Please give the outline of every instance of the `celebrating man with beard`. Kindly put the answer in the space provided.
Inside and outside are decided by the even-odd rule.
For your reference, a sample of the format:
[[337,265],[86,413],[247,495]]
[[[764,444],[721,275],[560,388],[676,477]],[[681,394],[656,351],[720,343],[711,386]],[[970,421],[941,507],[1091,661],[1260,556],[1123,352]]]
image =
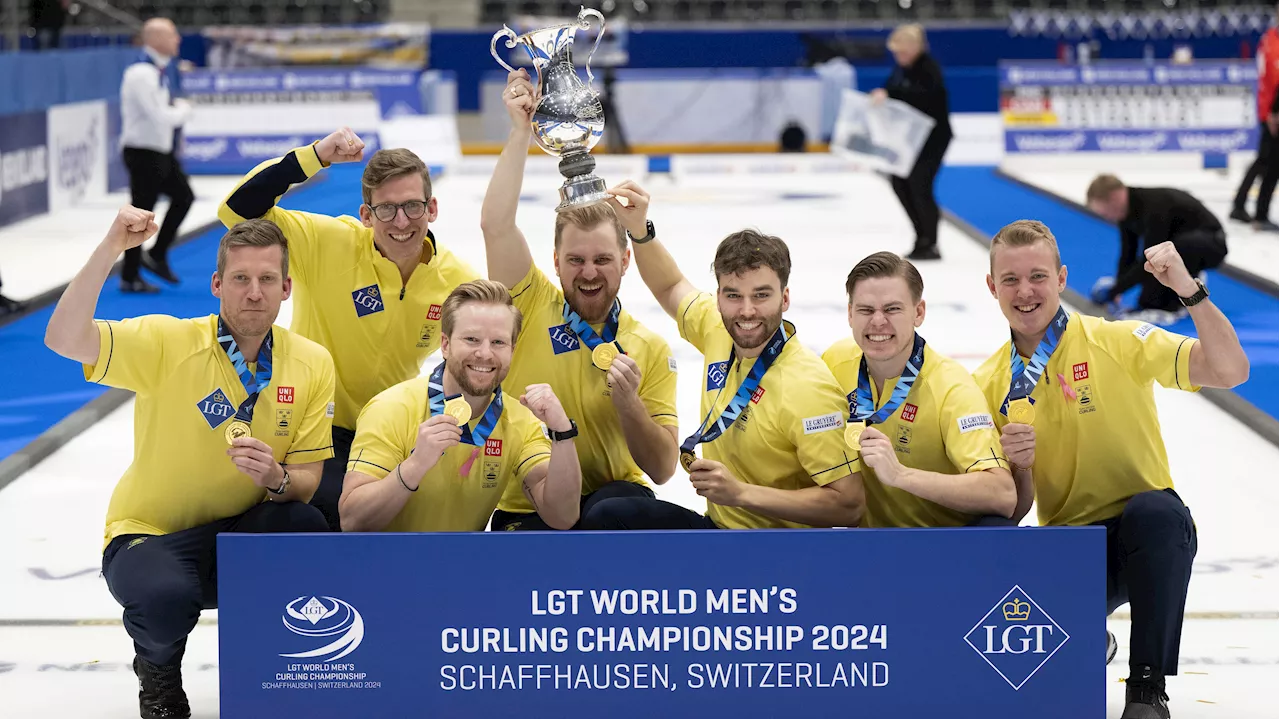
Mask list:
[[293,185],[305,181],[330,164],[363,161],[365,145],[349,128],[341,128],[323,139],[255,167],[229,195],[219,209],[219,218],[230,228],[247,218],[264,217],[278,224],[288,241],[298,289],[291,326],[294,331],[325,346],[333,356],[337,374],[336,407],[333,423],[333,457],[325,463],[320,485],[311,503],[322,511],[332,531],[339,531],[339,498],[358,413],[373,396],[392,385],[419,376],[423,363],[440,345],[440,305],[453,288],[479,275],[439,243],[428,227],[439,215],[427,166],[412,152],[404,148],[379,150],[370,158],[362,174],[362,199],[357,218],[345,215],[337,217],[281,208],[274,203]]
[[[513,125],[507,144],[497,164],[483,203],[481,222],[486,245],[489,277],[506,285],[526,320],[513,361],[513,382],[519,385],[547,382],[582,425],[578,444],[582,465],[582,515],[597,501],[613,497],[654,497],[643,476],[660,485],[673,475],[677,456],[676,370],[668,343],[624,311],[616,296],[630,261],[627,237],[640,244],[654,236],[642,208],[628,217],[626,228],[611,204],[601,203],[560,213],[555,220],[554,263],[561,287],[557,287],[534,263],[524,236],[515,223],[530,138],[535,92],[525,70],[512,72],[503,96]],[[494,530],[546,530],[550,523],[544,513],[528,501],[515,483],[508,488],[493,520]]]
[[[667,313],[677,321],[681,335],[705,355],[705,390],[701,404],[705,419],[681,447],[681,462],[697,492],[708,501],[707,517],[674,504],[646,498],[620,498],[601,501],[585,514],[581,524],[588,529],[669,529],[760,528],[858,526],[865,506],[861,478],[850,467],[854,458],[844,441],[845,398],[834,378],[818,356],[795,340],[795,327],[781,318],[789,305],[790,254],[783,240],[747,229],[727,236],[717,248],[713,266],[719,288],[715,297],[694,288],[659,241],[638,243],[635,256],[642,278]],[[625,207],[614,199],[624,223],[644,214],[649,196],[629,181],[611,191],[628,202]],[[703,459],[696,456],[698,444],[705,444]]]
[[523,320],[503,285],[485,279],[462,284],[443,303],[441,348],[444,360],[429,376],[408,380],[380,393],[365,407],[359,418],[340,504],[343,531],[482,531],[507,486],[516,487],[552,528],[566,529],[577,523],[582,476],[574,441],[578,429],[547,384],[529,385],[518,399],[503,392],[501,384],[511,367],[513,348]]

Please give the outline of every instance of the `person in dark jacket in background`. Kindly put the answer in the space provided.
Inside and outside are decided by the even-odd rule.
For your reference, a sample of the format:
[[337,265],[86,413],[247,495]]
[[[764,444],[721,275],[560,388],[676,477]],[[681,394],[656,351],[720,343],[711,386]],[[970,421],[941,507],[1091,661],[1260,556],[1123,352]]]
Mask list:
[[916,231],[915,246],[907,258],[911,260],[940,259],[937,241],[940,212],[934,194],[934,182],[953,134],[949,119],[947,92],[940,66],[927,52],[927,42],[923,28],[917,24],[908,24],[897,27],[890,36],[887,45],[897,64],[883,88],[874,90],[871,94],[873,101],[878,103],[890,98],[901,101],[919,110],[933,119],[935,124],[907,178],[891,177],[892,186]]
[[1094,179],[1085,193],[1088,209],[1120,227],[1121,250],[1115,278],[1100,278],[1093,288],[1091,299],[1097,304],[1108,305],[1114,303],[1130,288],[1141,285],[1136,311],[1123,313],[1122,319],[1138,319],[1161,325],[1173,323],[1186,314],[1178,295],[1160,283],[1145,267],[1145,250],[1166,242],[1172,242],[1193,278],[1222,264],[1227,254],[1226,235],[1219,219],[1192,195],[1180,189],[1128,187],[1115,175],[1103,174]]

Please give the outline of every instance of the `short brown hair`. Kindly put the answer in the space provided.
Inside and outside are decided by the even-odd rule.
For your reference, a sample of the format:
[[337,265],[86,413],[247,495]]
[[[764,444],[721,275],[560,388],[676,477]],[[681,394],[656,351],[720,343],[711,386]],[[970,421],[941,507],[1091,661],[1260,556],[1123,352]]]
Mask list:
[[403,148],[377,150],[373,155],[364,170],[362,177],[362,192],[363,200],[366,205],[372,205],[372,193],[387,181],[401,176],[416,173],[422,176],[424,191],[424,201],[432,198],[432,190],[430,174],[424,162],[413,151]]
[[1114,192],[1125,187],[1124,183],[1117,177],[1112,174],[1100,174],[1091,182],[1086,192],[1086,202],[1092,202],[1096,200],[1106,200]]
[[998,246],[1021,247],[1033,245],[1038,242],[1043,242],[1049,245],[1053,252],[1056,270],[1062,267],[1059,249],[1054,235],[1044,223],[1034,220],[1019,220],[1005,226],[993,237],[990,247],[990,266],[994,267],[994,257]]
[[602,224],[607,223],[611,224],[617,237],[619,248],[625,252],[627,245],[627,241],[624,227],[612,204],[607,202],[600,202],[590,205],[571,209],[557,213],[554,229],[554,248],[558,251],[561,244],[563,232],[566,227],[571,225],[585,231],[590,231]]
[[262,218],[254,218],[239,223],[226,232],[220,240],[216,262],[217,274],[221,277],[225,269],[229,250],[238,247],[280,247],[282,256],[282,277],[288,277],[289,254],[287,241],[282,231],[273,221]]
[[923,293],[923,280],[916,267],[909,261],[894,253],[881,251],[868,256],[856,264],[848,276],[845,287],[846,293],[851,299],[856,285],[859,281],[869,279],[899,277],[905,280],[910,291],[913,302],[919,302]]
[[764,266],[774,270],[778,275],[782,289],[787,287],[791,266],[791,260],[788,248],[784,241],[775,236],[767,235],[751,229],[745,229],[729,235],[717,247],[712,267],[717,279],[717,285],[722,275],[735,275]]
[[513,324],[512,339],[513,345],[519,335],[522,325],[522,313],[514,305],[508,289],[500,283],[485,279],[478,279],[458,285],[448,296],[442,306],[441,315],[442,330],[444,335],[451,336],[454,329],[456,314],[460,309],[468,304],[475,303],[499,305],[509,307],[514,320]]

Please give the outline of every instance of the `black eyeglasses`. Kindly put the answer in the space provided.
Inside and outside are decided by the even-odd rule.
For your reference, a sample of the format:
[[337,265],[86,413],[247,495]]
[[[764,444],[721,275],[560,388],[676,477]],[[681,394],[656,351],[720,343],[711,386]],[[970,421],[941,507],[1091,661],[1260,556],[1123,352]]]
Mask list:
[[413,200],[401,203],[387,203],[371,206],[372,213],[379,221],[390,222],[394,220],[399,210],[403,209],[407,218],[411,220],[420,219],[425,214],[427,207],[427,201],[417,200]]

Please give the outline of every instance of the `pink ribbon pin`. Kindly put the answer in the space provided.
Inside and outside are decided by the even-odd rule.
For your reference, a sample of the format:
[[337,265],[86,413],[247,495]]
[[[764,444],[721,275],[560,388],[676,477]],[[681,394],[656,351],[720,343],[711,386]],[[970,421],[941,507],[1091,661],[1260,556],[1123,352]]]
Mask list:
[[1076,391],[1069,385],[1062,374],[1058,373],[1057,375],[1064,397],[1074,402],[1077,398]]
[[480,453],[480,448],[476,447],[472,452],[469,458],[464,462],[460,468],[459,473],[460,477],[466,477],[470,474],[473,463]]

